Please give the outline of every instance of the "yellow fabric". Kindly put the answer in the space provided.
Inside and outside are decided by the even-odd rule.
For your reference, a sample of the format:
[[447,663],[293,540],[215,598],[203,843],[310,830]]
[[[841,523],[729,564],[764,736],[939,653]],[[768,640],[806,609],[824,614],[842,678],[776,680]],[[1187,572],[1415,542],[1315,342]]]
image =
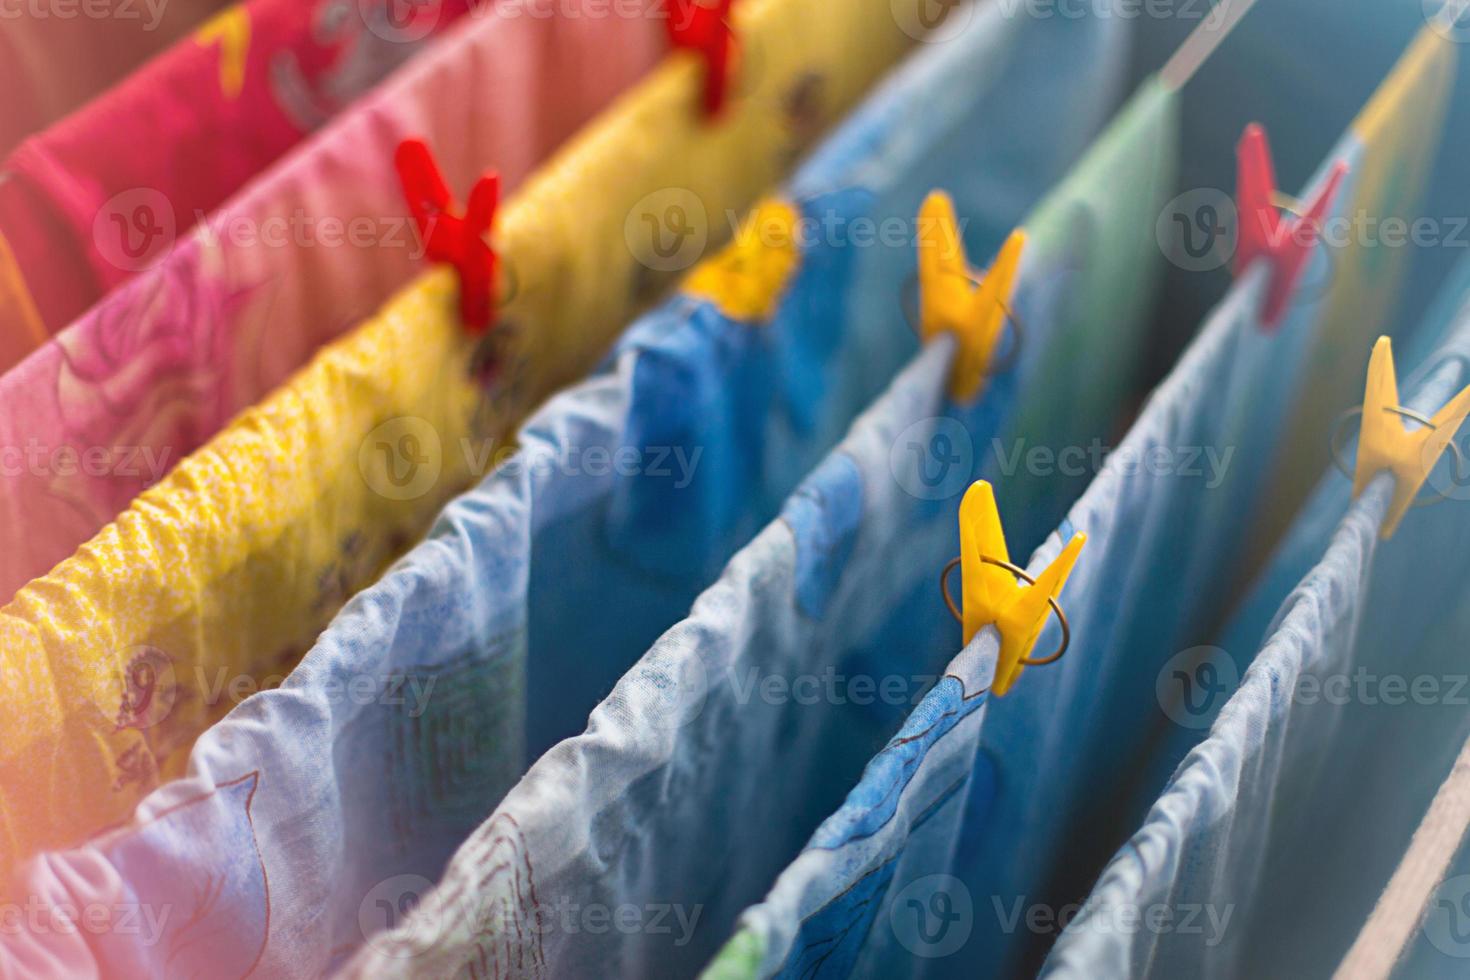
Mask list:
[[6,325],[0,332],[0,374],[20,361],[33,350],[48,340],[49,336],[22,275],[16,263],[13,252],[4,236],[0,233],[0,324]]
[[[1350,127],[1365,149],[1354,171],[1352,204],[1345,214],[1413,222],[1436,156],[1455,75],[1458,45],[1426,26]],[[1345,246],[1334,250],[1334,292],[1312,362],[1312,374],[1303,403],[1319,407],[1327,422],[1356,399],[1367,352],[1380,332],[1397,296],[1411,249],[1389,246],[1354,233]],[[1319,434],[1326,431],[1326,423],[1313,428]]]
[[[26,586],[0,618],[0,866],[43,849],[69,845],[124,817],[151,786],[180,772],[195,736],[229,708],[231,678],[250,684],[287,671],[343,602],[424,531],[439,507],[475,477],[471,462],[495,458],[485,447],[549,393],[586,372],[638,305],[689,264],[670,268],[666,241],[640,266],[638,232],[667,218],[671,199],[683,209],[675,244],[717,245],[730,235],[722,216],[745,208],[910,45],[888,0],[747,0],[734,13],[750,70],[726,115],[711,123],[698,114],[702,68],[692,55],[675,55],[574,141],[505,206],[494,238],[507,261],[502,324],[478,348],[457,328],[453,273],[435,269],[399,295],[375,318],[324,351],[283,389],[245,414],[50,574]],[[491,354],[498,368],[487,383],[480,368]]]
[[730,319],[760,323],[773,317],[781,296],[800,263],[797,239],[799,214],[794,205],[778,200],[765,200],[756,207],[749,221],[722,252],[698,265],[680,287],[684,294],[708,300]]
[[219,46],[219,77],[221,93],[228,99],[236,99],[243,90],[252,31],[250,11],[242,3],[218,14],[196,31],[194,39],[201,47]]

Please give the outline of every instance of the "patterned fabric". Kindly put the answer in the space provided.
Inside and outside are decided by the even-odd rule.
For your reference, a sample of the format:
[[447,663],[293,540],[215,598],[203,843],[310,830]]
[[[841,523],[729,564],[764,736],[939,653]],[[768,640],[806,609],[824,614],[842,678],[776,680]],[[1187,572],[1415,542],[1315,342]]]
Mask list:
[[[261,908],[312,909],[309,921],[277,915],[214,974],[256,959],[268,975],[318,975],[377,926],[392,925],[404,898],[425,891],[451,855],[523,772],[525,756],[579,731],[600,697],[670,623],[677,621],[740,543],[779,511],[783,499],[878,387],[882,359],[895,368],[915,347],[912,334],[852,303],[859,269],[898,278],[915,263],[913,244],[867,249],[845,237],[797,236],[798,221],[830,217],[846,229],[911,215],[911,177],[918,168],[955,186],[972,246],[985,255],[1082,148],[1110,107],[1127,55],[1120,24],[1004,20],[993,5],[960,36],[913,59],[830,138],[790,184],[800,207],[770,201],[749,218],[733,245],[692,272],[679,295],[636,323],[620,340],[607,371],[556,397],[530,419],[489,478],[446,508],[427,541],[349,604],[281,687],[252,696],[199,738],[186,776],[151,793],[125,828],[29,865],[24,893],[79,906],[128,904],[136,894],[170,895],[175,917],[146,956],[135,945],[97,950],[76,937],[37,936],[0,946],[0,961],[14,967],[46,957],[76,974],[135,960],[153,974],[191,937],[198,883],[219,879],[247,853],[263,872],[207,909],[209,921],[258,921]],[[181,849],[169,833],[184,826],[211,845]],[[935,107],[919,127],[903,111],[918,100]],[[185,807],[193,813],[187,825],[154,819]],[[251,783],[248,823],[239,816],[244,783]],[[865,360],[836,356],[855,344],[871,354]],[[1076,80],[1093,80],[1089,99],[1076,98]],[[616,617],[567,614],[578,610],[616,609]],[[1058,124],[1042,129],[1028,123],[1043,112]]]
[[[973,433],[978,442],[1003,433],[1020,391],[1035,390],[1042,353],[1097,328],[1140,342],[1129,319],[1159,263],[1152,230],[1164,190],[1172,185],[1173,95],[1152,86],[1037,215],[1013,303],[1028,332],[1013,369],[990,379],[987,393],[973,406],[950,405],[944,396],[954,348],[946,335],[922,350],[784,505],[782,513],[737,554],[684,620],[667,631],[594,710],[585,731],[550,748],[457,853],[441,881],[401,926],[372,940],[351,962],[346,974],[615,976],[688,975],[703,966],[725,938],[742,906],[757,897],[843,795],[943,662],[954,629],[933,591],[934,573],[956,546],[951,500],[975,468],[956,441],[945,446],[962,461],[935,469],[929,456],[909,451]],[[1059,302],[1076,284],[1103,270],[1133,277],[1110,293],[1115,307]],[[1048,480],[1017,480],[1013,492],[1044,520],[1058,517],[1063,504]],[[1076,394],[1101,433],[1120,409],[1103,401]],[[1070,223],[1051,219],[1054,210],[1095,221],[1091,238],[1064,236]],[[1111,177],[1112,194],[1099,200],[1088,195],[1098,171]],[[1062,60],[1035,65],[1053,74]],[[597,927],[609,915],[617,928]]]
[[[741,931],[710,968],[709,977],[785,976],[1007,976],[1025,972],[1041,936],[1016,917],[1031,908],[1061,909],[1071,881],[1106,861],[1088,843],[1111,832],[1120,788],[1128,786],[1155,691],[1154,674],[1192,630],[1218,616],[1239,550],[1238,526],[1257,500],[1278,429],[1264,422],[1300,376],[1310,335],[1327,298],[1299,288],[1277,333],[1266,333],[1258,323],[1266,269],[1257,266],[1235,286],[1114,453],[1099,446],[1099,474],[1029,563],[1033,576],[1046,567],[1076,532],[1088,539],[1062,597],[1073,639],[1062,662],[1030,670],[1002,701],[988,697],[999,639],[993,629],[979,633],[865,770],[861,780],[757,905],[741,916]],[[1016,430],[1060,464],[1066,452],[1086,458],[1088,443],[1044,440],[1029,425]],[[1315,182],[1318,187],[1334,162],[1356,160],[1358,146],[1344,139]],[[981,472],[1003,489],[1018,476],[994,464]],[[1064,386],[1047,379],[1027,401],[1044,403]],[[1039,652],[1055,648],[1060,632],[1052,622],[1037,642]],[[1000,512],[1008,530],[1025,511],[1017,501]]]
[[[683,56],[666,64],[575,141],[503,208],[496,238],[517,286],[495,330],[479,345],[457,326],[453,272],[436,269],[399,293],[375,318],[325,350],[288,384],[243,414],[50,574],[24,587],[0,616],[0,812],[0,865],[47,847],[70,845],[126,815],[158,781],[179,775],[195,737],[229,707],[218,684],[253,686],[293,665],[340,606],[424,531],[441,505],[470,482],[486,441],[504,433],[547,393],[589,370],[632,307],[669,276],[637,262],[627,231],[649,197],[680,187],[712,217],[747,204],[828,121],[843,112],[912,39],[893,20],[864,7],[807,0],[761,0],[742,4],[737,16],[747,47],[750,91],[713,125],[692,110],[702,81],[698,63]],[[801,92],[800,123],[769,108],[790,101]],[[154,704],[168,704],[163,720],[151,720]],[[822,25],[814,34],[791,29],[793,24]],[[722,239],[715,224],[704,238]]]
[[[1323,481],[1205,670],[1197,668],[1187,726],[1210,725],[1207,737],[1188,752],[1139,831],[1120,849],[1049,956],[1045,977],[1317,976],[1337,965],[1357,935],[1470,729],[1463,707],[1465,594],[1470,538],[1461,492],[1446,503],[1411,511],[1389,542],[1378,541],[1393,477],[1379,476],[1357,501],[1350,501],[1350,482],[1333,473]],[[1464,877],[1448,879],[1401,976],[1462,976],[1467,953],[1463,923]],[[1464,308],[1443,346],[1402,390],[1404,405],[1430,414],[1470,380],[1470,307]],[[1182,922],[1187,914],[1200,928],[1120,928],[1122,909],[1158,909],[1156,921]],[[1453,489],[1446,460],[1426,491]],[[1258,650],[1262,619],[1288,590]],[[1452,293],[1463,304],[1470,277],[1461,272]],[[1364,786],[1392,787],[1392,792],[1364,793]]]
[[133,69],[178,40],[224,5],[226,0],[104,0],[87,5],[88,16],[76,16],[81,10],[54,5],[41,5],[8,0],[0,9],[0,90],[6,93],[5,113],[0,114],[0,154],[6,154],[24,138],[55,121],[126,76]]
[[[412,7],[406,19],[390,0],[248,0],[219,13],[185,39],[73,114],[24,142],[0,166],[8,177],[0,185],[0,231],[8,239],[32,297],[49,331],[58,331],[114,287],[161,259],[177,239],[279,156],[408,59],[468,9],[468,0],[436,0]],[[13,334],[20,326],[0,307],[0,334]]]
[[[334,121],[234,198],[153,266],[113,293],[0,380],[0,565],[0,603],[68,556],[238,413],[261,400],[308,360],[311,353],[366,317],[423,268],[420,251],[392,163],[397,142],[415,134],[428,139],[447,178],[462,198],[474,176],[492,161],[508,190],[647,69],[667,48],[661,23],[645,19],[544,16],[559,0],[528,2],[521,17],[476,16]],[[448,99],[444,93],[509,90],[542,92],[536,99]],[[98,455],[89,466],[60,464],[88,450]]]
[[14,364],[47,340],[49,334],[32,299],[8,241],[0,233],[0,316],[6,319],[10,326],[0,330],[0,364]]

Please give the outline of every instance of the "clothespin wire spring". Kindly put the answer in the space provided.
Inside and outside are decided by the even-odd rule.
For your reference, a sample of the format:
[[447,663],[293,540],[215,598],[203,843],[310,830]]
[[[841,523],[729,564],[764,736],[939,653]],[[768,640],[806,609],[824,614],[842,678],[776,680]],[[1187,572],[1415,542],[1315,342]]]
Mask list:
[[[1041,659],[1022,658],[1019,662],[1025,666],[1044,666],[1057,662],[1066,653],[1071,641],[1070,625],[1064,611],[1055,597],[1048,597],[1048,602],[1060,625],[1062,632],[1062,638],[1058,649],[1048,657]],[[962,563],[962,557],[956,556],[944,566],[940,578],[940,590],[947,608],[957,622],[963,623],[963,616],[948,587],[948,580],[951,574]],[[1010,562],[988,556],[981,556],[981,562],[1001,568],[1030,585],[1035,585],[1036,581],[1027,571]]]

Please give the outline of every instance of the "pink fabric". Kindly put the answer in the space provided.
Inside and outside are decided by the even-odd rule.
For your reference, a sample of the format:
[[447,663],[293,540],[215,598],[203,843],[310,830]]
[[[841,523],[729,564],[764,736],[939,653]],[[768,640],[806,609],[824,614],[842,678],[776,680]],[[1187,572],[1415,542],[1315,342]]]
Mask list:
[[[475,12],[431,51],[305,144],[179,243],[163,261],[130,281],[0,379],[0,603],[68,555],[235,414],[288,377],[313,351],[371,313],[423,267],[393,166],[395,145],[410,134],[428,139],[455,194],[462,197],[475,175],[493,164],[510,190],[545,156],[661,57],[667,47],[662,21],[654,17],[567,15],[568,0],[516,0],[515,15]],[[609,9],[590,0],[588,10]]]
[[230,8],[86,106],[23,143],[2,165],[7,178],[0,186],[0,226],[46,328],[57,331],[135,273],[269,164],[396,68],[468,10],[464,0],[250,0]]

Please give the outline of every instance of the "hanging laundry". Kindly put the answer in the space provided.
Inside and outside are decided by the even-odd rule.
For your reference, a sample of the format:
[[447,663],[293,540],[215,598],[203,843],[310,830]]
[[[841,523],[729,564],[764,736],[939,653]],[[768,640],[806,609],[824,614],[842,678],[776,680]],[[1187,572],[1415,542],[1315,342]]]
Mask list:
[[[409,6],[408,17],[390,0],[246,0],[219,13],[178,44],[82,108],[21,144],[0,166],[8,177],[0,184],[0,227],[46,328],[57,332],[109,291],[161,259],[196,224],[214,221],[214,234],[234,233],[213,211],[271,163],[410,58],[466,12],[470,0],[434,0]],[[15,334],[20,326],[0,309],[0,334]]]
[[[1313,339],[1310,376],[1298,391],[1287,417],[1288,432],[1273,480],[1279,491],[1261,518],[1260,546],[1279,538],[1327,461],[1321,436],[1335,415],[1353,403],[1362,353],[1376,336],[1391,332],[1392,316],[1402,282],[1414,272],[1411,261],[1418,251],[1395,241],[1392,222],[1410,223],[1424,213],[1419,209],[1437,159],[1446,114],[1457,79],[1459,43],[1432,25],[1424,27],[1344,136],[1359,147],[1350,200],[1342,213],[1353,221],[1351,234],[1336,233],[1332,272],[1336,294]],[[1258,551],[1258,561],[1268,552]]]
[[26,136],[42,129],[116,83],[141,64],[180,39],[224,4],[226,0],[95,0],[85,8],[11,1],[4,12],[4,30],[0,32],[0,91],[6,94],[5,111],[0,116],[0,155],[6,154]]
[[[1359,287],[1330,235],[1324,231],[1311,264],[1298,279],[1297,311],[1284,318],[1271,345],[1257,337],[1243,346],[1239,364],[1220,399],[1236,406],[1238,435],[1218,449],[1233,453],[1231,479],[1236,491],[1208,493],[1178,518],[1194,535],[1200,526],[1215,527],[1213,534],[1181,561],[1180,586],[1183,596],[1208,588],[1224,589],[1228,597],[1209,617],[1183,623],[1173,653],[1214,638],[1257,567],[1264,544],[1281,536],[1272,516],[1288,496],[1297,496],[1280,467],[1297,458],[1326,453],[1328,425],[1311,437],[1295,424],[1294,407],[1300,402],[1299,387],[1318,376],[1320,337],[1333,328],[1329,318],[1344,308],[1342,297]],[[1086,819],[1101,822],[1083,845],[1089,856],[1073,854],[1067,859],[1079,870],[1067,888],[1077,894],[1091,884],[1090,874],[1153,799],[1155,789],[1168,775],[1168,768],[1143,777],[1136,765],[1132,777],[1108,784],[1110,796]],[[1334,160],[1347,166],[1347,172],[1325,226],[1339,228],[1365,207],[1361,184],[1363,172],[1389,167],[1383,147],[1362,143],[1356,122],[1341,138],[1301,201],[1310,203],[1318,197]],[[1383,111],[1386,98],[1396,112],[1411,113],[1417,103],[1433,104],[1442,81],[1436,74],[1419,71],[1426,50],[1422,37],[1415,42],[1368,102]],[[1392,151],[1404,156],[1404,171],[1426,169],[1433,164],[1433,148],[1395,141]],[[1154,732],[1172,727],[1170,720],[1156,711],[1151,713]],[[1271,603],[1279,601],[1296,582],[1283,580]],[[1260,396],[1260,390],[1281,392],[1283,401]],[[1268,466],[1242,465],[1263,458]],[[1307,375],[1285,381],[1304,367]],[[1120,806],[1119,796],[1131,802]]]
[[[642,17],[549,16],[550,0],[538,0],[515,16],[477,15],[231,198],[206,224],[183,236],[163,259],[111,293],[39,351],[0,378],[0,451],[20,464],[0,467],[0,602],[8,602],[22,585],[58,564],[233,418],[290,377],[318,349],[369,315],[423,268],[392,161],[399,140],[419,135],[438,147],[447,178],[460,187],[493,160],[506,190],[514,190],[533,168],[648,69],[667,49],[660,22]],[[58,466],[58,455],[95,448],[105,457],[89,465]],[[518,92],[525,97],[471,98],[470,92]],[[0,252],[0,290],[5,289],[5,255]]]
[[[1201,498],[1238,492],[1232,474],[1246,467],[1235,458],[1205,460],[1205,450],[1230,445],[1241,415],[1229,401],[1197,398],[1197,392],[1227,389],[1239,348],[1258,327],[1253,314],[1264,295],[1264,276],[1256,275],[1237,289],[1108,461],[1102,473],[1027,566],[1033,577],[1049,566],[1077,533],[1087,538],[1061,599],[1073,638],[1061,663],[1028,671],[1002,702],[990,703],[998,636],[985,630],[941,672],[944,678],[869,765],[862,780],[778,880],[762,904],[750,909],[712,976],[797,976],[817,958],[838,974],[892,968],[916,955],[934,955],[936,972],[1000,977],[1018,969],[1028,936],[997,911],[1054,906],[1045,889],[1077,827],[1076,810],[1108,803],[1095,797],[1093,772],[1112,772],[1102,755],[1117,752],[1118,766],[1127,761],[1134,700],[1153,697],[1153,650],[1171,650],[1178,620],[1194,618],[1219,592],[1176,592],[1174,585],[1201,537],[1215,533],[1213,522],[1184,520]],[[967,909],[951,946],[932,945],[940,924],[924,917],[942,906]],[[1049,626],[1035,645],[1039,656],[1058,645],[1058,629]],[[1149,662],[1147,679],[1121,663],[1135,655]],[[1181,476],[1181,455],[1198,450],[1198,463]],[[931,580],[926,591],[931,619],[935,597]],[[1011,511],[1000,509],[1010,539]],[[1270,404],[1270,387],[1255,389]],[[1107,730],[1106,740],[1086,735]]]
[[[1302,288],[1324,280],[1309,267],[1272,328],[1266,322],[1276,266],[1260,260],[1250,265],[1061,525],[1033,557],[1028,571],[1039,576],[1080,533],[1087,539],[1062,598],[1073,640],[1062,663],[1031,671],[1006,699],[990,705],[997,641],[985,631],[946,668],[945,677],[870,765],[858,785],[743,924],[709,974],[714,977],[800,975],[819,962],[836,975],[891,972],[919,956],[934,975],[1002,976],[1033,969],[1062,910],[1086,884],[1121,835],[1140,757],[1150,744],[1158,671],[1222,614],[1226,591],[1243,549],[1240,529],[1263,497],[1281,428],[1277,414],[1303,376],[1313,327],[1339,287]],[[1348,137],[1328,157],[1304,200],[1317,201],[1361,158],[1361,146]],[[1051,914],[1039,927],[1019,924],[1035,908]],[[1241,143],[1243,163],[1259,148],[1250,133]],[[1048,627],[1037,648],[1055,642],[1057,627]],[[1334,195],[1328,214],[1339,214],[1346,196]],[[1024,509],[1000,506],[1007,524]],[[1059,458],[1062,444],[1042,443]],[[1010,475],[995,474],[1000,493]]]
[[[228,956],[274,975],[321,975],[365,938],[362,910],[427,889],[454,851],[524,772],[524,760],[579,730],[603,693],[689,606],[742,541],[777,512],[790,491],[916,344],[892,317],[854,302],[872,275],[891,281],[896,296],[915,260],[911,245],[868,243],[861,235],[909,210],[915,172],[944,173],[956,188],[971,239],[991,248],[1079,153],[1111,108],[1125,67],[1126,33],[1118,21],[1008,20],[992,5],[947,44],[924,49],[884,83],[791,179],[786,202],[769,200],[744,222],[735,242],[690,273],[678,294],[624,333],[605,372],[555,397],[520,429],[516,448],[480,446],[497,468],[480,486],[449,505],[426,541],[347,606],[279,689],[255,693],[200,737],[191,752],[188,777],[151,792],[127,825],[67,854],[53,854],[29,865],[25,891],[78,905],[112,905],[127,888],[174,907],[179,929],[192,922],[197,881],[228,879],[242,852],[253,857],[237,889],[210,899],[209,920],[251,924],[234,932]],[[146,956],[126,941],[103,949],[72,936],[0,942],[0,962],[21,963],[44,955],[78,973]],[[321,909],[310,925],[259,913],[267,905]],[[156,954],[169,955],[175,934],[167,924]],[[930,107],[919,126],[908,115],[914,105]],[[614,620],[584,612],[594,608],[618,610]],[[335,759],[330,767],[301,764],[308,758]]]
[[[996,296],[1026,328],[1014,368],[984,379],[980,399],[960,406],[947,398],[958,346],[948,333],[931,340],[785,504],[780,519],[768,525],[734,557],[684,620],[665,633],[593,712],[585,732],[559,743],[541,758],[455,856],[443,878],[401,925],[364,947],[346,969],[349,976],[380,976],[409,961],[416,971],[439,974],[482,962],[532,962],[556,974],[630,976],[698,971],[723,943],[741,907],[757,897],[859,776],[863,765],[939,670],[950,624],[928,616],[936,571],[913,555],[946,553],[955,534],[948,485],[962,488],[976,461],[963,455],[932,484],[932,460],[908,448],[936,446],[930,436],[990,433],[1023,391],[1053,394],[1033,373],[1048,351],[1094,329],[1128,339],[1138,296],[1159,262],[1152,226],[1172,177],[1173,92],[1150,86],[1028,223],[1015,297]],[[669,908],[685,927],[591,933],[579,928],[579,909]],[[1078,284],[1099,276],[1132,278],[1106,294],[1117,306],[1062,302]],[[1016,495],[1053,522],[1064,503],[1042,479]],[[1121,408],[1077,396],[1100,433]],[[891,330],[901,330],[901,291],[888,295]],[[1067,234],[1085,222],[1091,235]],[[943,235],[919,248],[938,248]]]
[[[1185,93],[1181,126],[1188,159],[1179,191],[1230,190],[1235,182],[1234,146],[1247,123],[1259,122],[1267,129],[1287,193],[1303,185],[1320,160],[1322,148],[1338,141],[1348,129],[1369,144],[1380,145],[1379,133],[1423,129],[1424,143],[1405,138],[1402,191],[1387,187],[1369,194],[1374,181],[1364,179],[1362,201],[1346,203],[1344,218],[1325,231],[1334,253],[1342,253],[1346,274],[1356,276],[1353,239],[1379,240],[1383,220],[1410,222],[1419,216],[1457,214],[1463,207],[1463,191],[1454,175],[1470,164],[1470,143],[1451,137],[1470,121],[1470,102],[1455,94],[1444,129],[1432,126],[1442,109],[1431,89],[1417,93],[1414,111],[1380,114],[1366,110],[1377,89],[1390,101],[1382,84],[1440,6],[1452,9],[1460,0],[1425,0],[1421,4],[1326,0],[1292,0],[1288,3],[1256,3],[1230,32],[1228,48],[1205,63]],[[1162,378],[1223,292],[1221,269],[1195,267],[1170,279],[1164,310],[1151,326],[1159,335],[1149,376]],[[1380,271],[1407,265],[1404,285],[1371,338],[1396,326],[1411,327],[1453,263],[1455,248],[1404,248],[1372,260]],[[1175,7],[1179,17],[1141,20],[1137,41],[1144,63],[1174,51],[1183,33],[1199,22]],[[1227,208],[1203,212],[1192,206],[1170,210],[1192,226],[1191,247],[1207,246],[1214,235],[1233,236],[1236,216]],[[1349,399],[1355,396],[1357,351],[1349,351],[1344,365]],[[1421,197],[1415,188],[1421,171],[1432,175]],[[1446,38],[1463,37],[1463,27],[1438,28]],[[1307,475],[1307,490],[1326,461],[1318,461]],[[1292,214],[1300,203],[1283,197],[1279,203]],[[1367,163],[1360,169],[1364,178],[1376,168]],[[1442,162],[1426,170],[1437,150]],[[1371,115],[1379,125],[1364,127]]]
[[[752,0],[736,10],[737,27],[759,70],[748,77],[751,90],[712,124],[694,111],[702,81],[697,65],[681,57],[664,65],[575,141],[502,208],[495,244],[519,291],[481,346],[459,325],[454,274],[438,268],[399,293],[376,317],[322,352],[288,383],[191,456],[52,572],[23,589],[0,614],[1,712],[21,738],[0,745],[0,867],[42,848],[72,845],[127,815],[150,788],[180,774],[196,734],[226,713],[217,678],[250,685],[290,668],[341,606],[425,531],[439,507],[468,484],[474,459],[463,448],[506,433],[530,407],[593,364],[634,307],[674,273],[639,265],[626,230],[648,196],[681,187],[711,216],[706,237],[719,243],[724,208],[743,206],[914,41],[896,22],[857,7],[806,0]],[[168,716],[156,725],[133,724],[131,677],[160,678],[172,684]],[[808,93],[799,128],[770,109],[798,91]],[[798,37],[793,24],[821,24],[814,34]]]
[[1194,977],[1462,978],[1470,958],[1470,722],[1464,711],[1470,427],[1470,259],[1461,258],[1470,100],[1457,49],[1470,40],[1470,0],[1253,0],[1154,7],[1143,17],[987,0],[276,0],[1,1],[0,213],[0,976],[539,977]]
[[[1120,849],[1051,953],[1044,977],[1327,975],[1347,951],[1470,729],[1462,705],[1446,695],[1464,672],[1465,557],[1470,551],[1470,526],[1457,500],[1411,511],[1387,542],[1378,540],[1387,525],[1395,477],[1380,474],[1354,502],[1349,481],[1332,472],[1319,487],[1238,618],[1209,657],[1214,679],[1184,717],[1194,731],[1213,719],[1206,738],[1188,752],[1139,831]],[[1470,307],[1462,307],[1447,331],[1443,345],[1403,389],[1405,407],[1431,417],[1470,381]],[[1117,909],[1160,909],[1174,920],[1191,908],[1212,914],[1214,930],[1117,929]],[[1298,578],[1256,652],[1262,617],[1280,596],[1287,576]],[[1439,952],[1439,975],[1461,975],[1463,949]],[[1470,264],[1465,264],[1447,294],[1463,305],[1470,282]],[[1430,497],[1449,486],[1447,458],[1424,492]],[[1403,975],[1431,977],[1434,950],[1425,943],[1423,967]]]

